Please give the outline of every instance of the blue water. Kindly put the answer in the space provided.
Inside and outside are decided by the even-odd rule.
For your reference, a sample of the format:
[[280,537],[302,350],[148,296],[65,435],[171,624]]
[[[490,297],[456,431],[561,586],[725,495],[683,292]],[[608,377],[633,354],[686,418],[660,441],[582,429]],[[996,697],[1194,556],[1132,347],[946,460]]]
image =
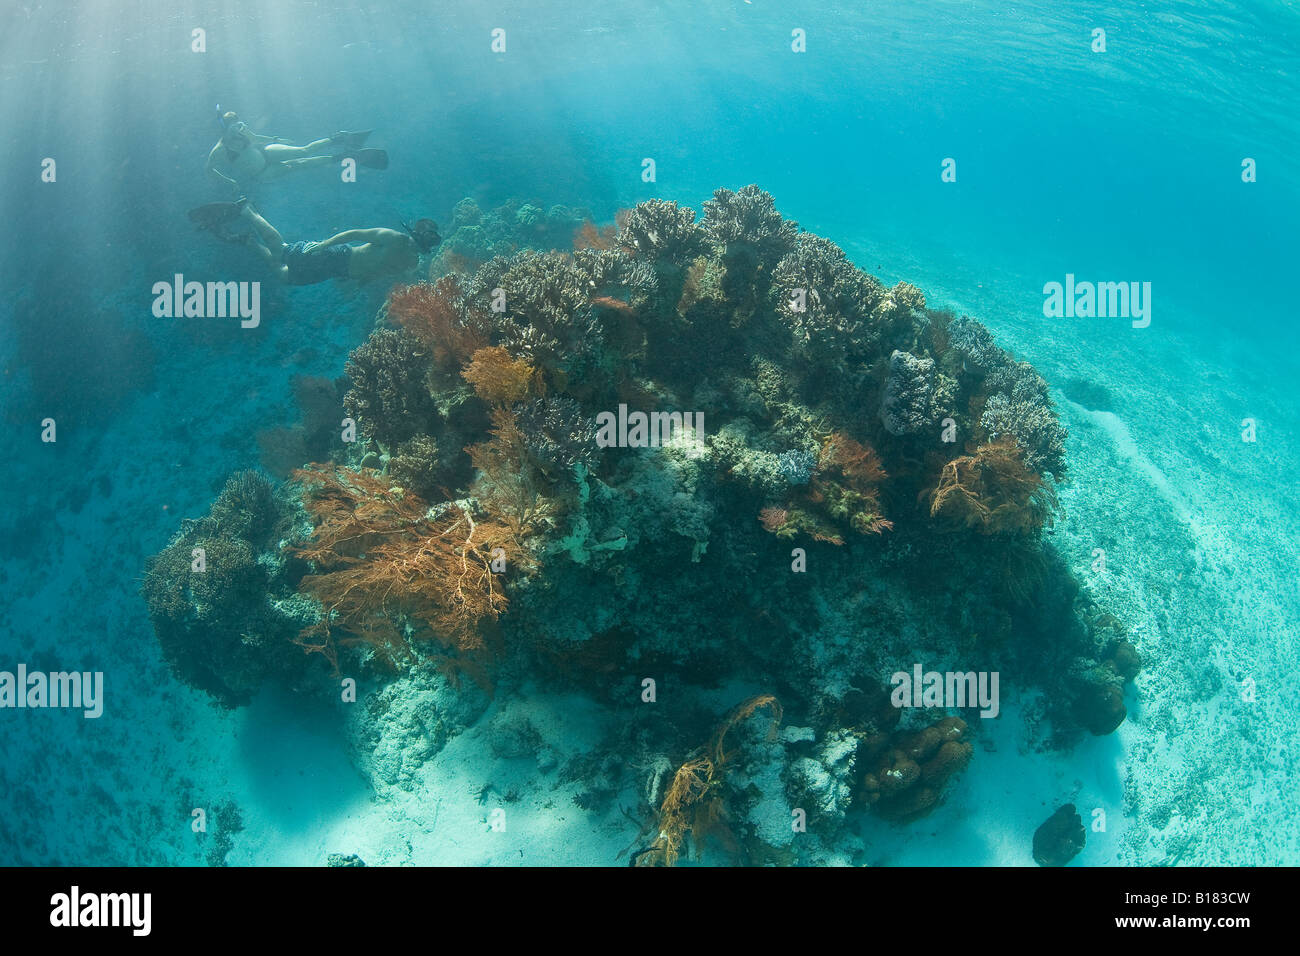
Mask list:
[[[514,196],[589,208],[599,222],[644,199],[669,198],[697,209],[717,188],[759,183],[785,216],[838,243],[869,273],[921,286],[930,302],[976,316],[1051,383],[1074,438],[1062,536],[1083,570],[1092,540],[1119,527],[1127,582],[1100,588],[1151,649],[1140,705],[1102,761],[1126,838],[1085,864],[1173,862],[1224,863],[1300,863],[1294,777],[1298,620],[1294,460],[1300,451],[1294,294],[1300,141],[1300,8],[1294,3],[873,2],[453,3],[228,2],[20,6],[0,39],[0,110],[5,130],[0,325],[7,487],[0,519],[0,670],[15,662],[106,670],[115,708],[98,724],[61,714],[0,711],[0,863],[205,863],[211,855],[188,840],[189,793],[223,779],[252,832],[303,833],[258,845],[235,836],[230,862],[314,862],[324,838],[380,847],[434,824],[382,808],[356,832],[336,827],[368,798],[330,734],[274,717],[292,704],[264,701],[232,718],[174,680],[161,661],[136,589],[145,558],[164,547],[183,517],[202,515],[230,471],[258,464],[256,430],[292,422],[291,374],[334,376],[367,333],[387,287],[268,290],[255,334],[202,333],[150,314],[152,284],[178,272],[262,279],[253,258],[195,231],[185,210],[231,196],[203,174],[204,158],[221,131],[214,108],[235,109],[255,129],[302,142],[342,129],[371,128],[393,163],[350,184],[317,169],[255,188],[257,207],[292,240],[428,216],[443,224],[466,195],[486,209]],[[1066,276],[1152,283],[1152,325],[1138,331],[1122,320],[1044,319],[1042,285]],[[333,782],[304,815],[283,814],[271,776],[278,746]],[[997,842],[952,837],[967,863],[1023,863]],[[1077,396],[1079,379],[1105,386],[1129,440]],[[567,855],[557,828],[547,862],[602,862],[586,843]],[[903,841],[880,860],[927,863],[934,848]],[[1262,701],[1236,708],[1230,683],[1256,674]],[[496,858],[438,854],[436,841],[421,862],[495,862]],[[1205,796],[1250,773],[1239,800]],[[1182,593],[1185,560],[1212,577]],[[47,414],[61,421],[57,446],[38,441]],[[1236,437],[1246,417],[1260,421],[1256,446]],[[43,158],[57,160],[57,182],[40,181]],[[1089,49],[1093,28],[1106,29],[1106,53]],[[1258,182],[1241,181],[1243,158],[1257,161]],[[507,29],[504,55],[489,48],[495,27]],[[192,29],[206,30],[206,53],[190,50]],[[1230,756],[1217,768],[1197,737]],[[940,180],[944,159],[956,159],[957,182]],[[806,31],[807,52],[791,52],[794,28]],[[642,181],[643,159],[655,160],[656,182]],[[1190,690],[1188,673],[1218,672]]]

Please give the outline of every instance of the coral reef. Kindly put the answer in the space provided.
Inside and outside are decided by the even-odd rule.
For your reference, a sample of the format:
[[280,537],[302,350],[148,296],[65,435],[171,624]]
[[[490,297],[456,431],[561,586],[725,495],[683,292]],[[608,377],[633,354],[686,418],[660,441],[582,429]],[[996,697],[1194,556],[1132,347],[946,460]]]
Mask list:
[[351,385],[344,398],[344,409],[347,415],[355,419],[365,434],[385,444],[396,444],[434,430],[440,417],[439,410],[426,384],[428,368],[424,361],[425,351],[416,335],[404,330],[380,329],[353,352],[345,367]]
[[[905,822],[931,811],[971,756],[971,732],[957,715],[905,730],[878,687],[899,662],[937,656],[1044,691],[1053,744],[1115,729],[1138,663],[1121,624],[1103,613],[1049,543],[1066,439],[1041,376],[1000,349],[979,322],[929,307],[915,285],[886,286],[852,265],[839,247],[782,217],[769,194],[753,186],[715,192],[698,223],[692,210],[658,199],[637,205],[611,229],[584,212],[517,203],[486,213],[470,200],[458,205],[430,281],[393,289],[371,335],[348,358],[343,410],[358,423],[358,442],[332,440],[274,496],[236,487],[153,561],[146,585],[160,641],[180,678],[234,705],[272,673],[324,675],[318,656],[369,681],[380,710],[362,735],[377,785],[407,787],[447,733],[447,699],[546,672],[613,708],[623,705],[630,673],[673,680],[676,714],[621,742],[646,760],[678,767],[654,788],[655,834],[637,861],[667,865],[708,843],[749,862],[834,858],[824,840],[854,841],[846,822],[857,812]],[[718,705],[699,702],[724,681],[772,689],[801,724],[779,739],[758,740],[747,715],[777,706],[771,694],[751,700],[695,751]],[[657,442],[596,443],[596,422],[623,406],[647,416],[695,413],[698,428],[670,430]],[[221,582],[188,580],[189,548],[211,541]],[[434,709],[388,691],[393,681],[439,682]],[[604,769],[582,800],[606,800],[619,775]],[[794,809],[819,821],[817,840],[789,830]],[[407,759],[384,741],[427,736]],[[495,729],[522,747],[518,721]]]
[[670,201],[650,200],[638,205],[627,213],[617,238],[635,257],[654,263],[665,262],[678,267],[685,266],[707,250],[705,235],[696,221],[695,211]]
[[510,256],[524,248],[567,249],[571,247],[576,233],[592,220],[589,210],[554,204],[543,210],[540,203],[515,198],[485,212],[473,198],[464,198],[453,207],[450,229],[430,263],[430,277],[436,279],[447,274],[470,275],[484,263],[498,256]]

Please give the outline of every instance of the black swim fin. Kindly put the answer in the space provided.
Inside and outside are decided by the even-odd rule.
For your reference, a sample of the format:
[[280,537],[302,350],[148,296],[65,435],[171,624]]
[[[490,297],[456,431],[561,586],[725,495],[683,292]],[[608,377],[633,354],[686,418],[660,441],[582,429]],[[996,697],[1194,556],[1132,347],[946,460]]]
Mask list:
[[333,157],[337,161],[350,158],[354,160],[358,165],[381,170],[388,168],[389,162],[387,150],[376,148],[364,148],[350,151],[346,153]]
[[215,231],[221,226],[240,218],[245,201],[238,202],[219,202],[209,203],[190,210],[188,216],[191,221],[197,224],[199,228]]
[[352,147],[359,147],[363,145],[373,131],[372,129],[357,131],[341,131],[337,132],[330,137],[331,144],[340,145],[344,145]]

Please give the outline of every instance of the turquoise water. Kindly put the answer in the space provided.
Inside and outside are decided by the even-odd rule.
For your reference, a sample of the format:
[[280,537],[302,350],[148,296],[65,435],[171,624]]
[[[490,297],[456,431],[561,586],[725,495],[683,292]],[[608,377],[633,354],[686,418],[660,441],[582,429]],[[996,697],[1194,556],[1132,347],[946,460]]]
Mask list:
[[[153,317],[151,287],[178,272],[244,282],[266,278],[252,253],[195,230],[185,211],[234,196],[202,170],[221,127],[214,107],[237,110],[253,129],[299,142],[367,127],[392,164],[344,183],[330,169],[306,170],[247,190],[260,212],[291,240],[431,216],[449,236],[455,203],[472,196],[485,211],[512,199],[587,208],[598,224],[647,199],[671,199],[698,211],[715,190],[758,183],[785,217],[839,244],[855,264],[885,282],[919,285],[929,305],[973,316],[1046,379],[1069,438],[1061,516],[1047,538],[1067,567],[1126,628],[1145,665],[1126,695],[1129,718],[1112,734],[1050,747],[1039,732],[1035,689],[1019,688],[930,819],[911,828],[850,811],[798,863],[1031,865],[1032,832],[1060,803],[1107,810],[1076,864],[1297,864],[1300,854],[1295,781],[1300,625],[1294,466],[1300,417],[1291,279],[1296,255],[1300,10],[1292,3],[1152,3],[1130,10],[1094,3],[687,3],[282,3],[108,5],[97,13],[35,3],[14,14],[0,46],[0,104],[10,142],[0,194],[6,216],[0,332],[9,492],[0,515],[0,667],[105,672],[105,716],[1,709],[0,863],[321,864],[329,852],[357,853],[370,863],[621,864],[639,835],[620,807],[643,816],[657,756],[675,768],[729,706],[766,686],[752,674],[679,674],[709,717],[686,721],[676,743],[639,750],[610,699],[513,663],[481,703],[407,676],[362,687],[395,703],[387,720],[363,726],[330,699],[268,686],[248,706],[225,711],[168,669],[138,590],[145,566],[187,519],[203,516],[231,473],[263,463],[257,432],[297,422],[292,376],[340,377],[394,281],[263,289],[261,325],[249,331]],[[1043,285],[1065,279],[1151,282],[1152,320],[1043,317]],[[789,791],[791,770],[748,766],[757,792]],[[484,819],[513,792],[508,844]],[[190,827],[194,807],[221,821],[201,836]],[[817,723],[787,700],[787,727]],[[44,418],[58,421],[58,442],[40,441]],[[506,29],[505,53],[491,51],[493,28]],[[1256,160],[1257,182],[1242,182],[1244,158]],[[818,641],[837,642],[828,609]],[[1106,30],[1106,52],[1091,50],[1093,29]],[[1257,441],[1241,440],[1245,418],[1257,422]],[[1095,547],[1107,550],[1108,571],[1093,569]],[[191,50],[193,29],[205,30],[206,52]],[[46,157],[58,164],[54,183],[40,178]],[[905,628],[887,640],[926,642]]]

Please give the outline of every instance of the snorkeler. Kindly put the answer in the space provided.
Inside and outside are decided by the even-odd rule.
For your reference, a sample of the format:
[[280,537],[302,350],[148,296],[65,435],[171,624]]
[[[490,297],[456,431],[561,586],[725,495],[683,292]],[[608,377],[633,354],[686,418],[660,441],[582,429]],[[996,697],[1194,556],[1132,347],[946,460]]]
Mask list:
[[328,138],[317,140],[304,146],[289,145],[278,138],[255,133],[233,112],[226,112],[220,115],[224,130],[221,138],[211,151],[205,167],[207,172],[239,190],[252,182],[273,179],[295,170],[336,163],[346,158],[353,158],[358,165],[381,169],[388,168],[388,155],[385,150],[361,147],[371,131],[341,131]]
[[[442,241],[435,223],[429,219],[420,219],[410,226],[403,222],[403,231],[381,228],[347,230],[323,241],[286,243],[279,231],[253,209],[245,198],[236,202],[209,204],[191,212],[190,218],[222,239],[250,245],[261,255],[278,280],[290,285],[310,285],[334,279],[351,279],[364,282],[383,277],[396,277],[418,266],[420,255],[429,253]],[[228,227],[241,218],[250,224],[254,234],[241,236],[230,235]]]

